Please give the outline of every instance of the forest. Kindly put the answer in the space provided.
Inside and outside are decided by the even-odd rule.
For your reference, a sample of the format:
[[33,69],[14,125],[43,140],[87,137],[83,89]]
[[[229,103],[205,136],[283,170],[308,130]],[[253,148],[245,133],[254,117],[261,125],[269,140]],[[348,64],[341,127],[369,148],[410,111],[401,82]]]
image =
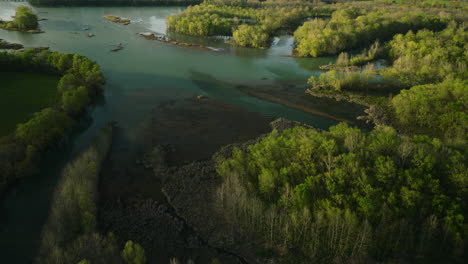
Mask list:
[[[309,83],[313,87],[308,91],[314,95],[327,95],[333,97],[339,97],[343,94],[351,98],[362,97],[355,102],[374,105],[384,110],[384,114],[379,116],[370,114],[372,122],[391,124],[403,132],[410,133],[425,133],[442,138],[448,143],[462,146],[467,143],[468,119],[466,111],[468,88],[466,81],[468,73],[467,69],[468,57],[466,53],[467,48],[468,34],[466,26],[452,21],[444,30],[437,32],[424,29],[416,32],[410,31],[405,34],[397,34],[386,45],[383,53],[392,66],[377,70],[371,63],[356,70],[340,67],[310,78]],[[338,60],[347,61],[348,54],[341,54]]]
[[168,17],[167,20],[168,30],[188,35],[199,36],[232,36],[232,41],[237,45],[246,47],[263,48],[269,47],[271,38],[280,31],[292,31],[301,24],[305,19],[309,17],[326,15],[331,13],[331,8],[326,6],[322,7],[310,7],[305,4],[297,5],[275,5],[269,2],[261,3],[251,6],[248,4],[244,5],[230,4],[230,2],[211,2],[207,1],[200,5],[188,7],[183,13]]
[[325,72],[312,75],[308,82],[312,87],[306,91],[312,96],[327,97],[359,103],[369,107],[362,118],[375,125],[374,129],[367,131],[341,124],[324,131],[298,127],[281,132],[275,131],[247,147],[235,148],[229,156],[217,156],[217,171],[223,182],[217,190],[217,200],[233,230],[239,230],[249,240],[261,239],[264,248],[287,263],[357,263],[370,262],[391,263],[402,261],[413,263],[463,263],[467,258],[467,195],[468,171],[467,165],[468,105],[467,58],[468,40],[465,16],[450,17],[421,9],[409,12],[394,6],[387,10],[349,4],[345,7],[333,12],[330,18],[317,18],[307,21],[295,31],[295,52],[297,56],[312,57],[338,55],[335,64],[322,66]]
[[370,132],[340,124],[323,132],[299,127],[281,132],[275,131],[244,150],[235,149],[229,158],[219,160],[217,170],[224,182],[218,189],[218,203],[223,207],[226,218],[234,227],[239,226],[241,231],[251,239],[261,238],[272,250],[299,249],[290,253],[287,263],[304,263],[305,259],[312,263],[361,263],[367,259],[385,262],[402,258],[412,263],[457,263],[466,257],[466,221],[468,190],[466,149],[458,150],[445,146],[441,140],[422,135],[404,136],[392,128],[381,126]]
[[[204,1],[202,4],[190,7],[180,14],[168,17],[167,21],[168,29],[175,32],[195,36],[231,36],[233,44],[246,47],[264,48],[269,46],[273,37],[289,32],[294,32],[294,37],[297,42],[294,53],[295,56],[313,57],[336,54],[340,52],[372,44],[376,40],[386,41],[392,38],[395,34],[425,28],[435,30],[441,30],[446,26],[449,17],[457,18],[463,15],[453,7],[445,16],[438,16],[443,11],[447,11],[434,2],[430,10],[424,8],[424,2],[418,1],[416,5],[402,1],[401,5],[392,5],[387,1],[339,1],[335,4],[306,1]],[[415,12],[406,12],[411,8]]]
[[67,132],[94,99],[101,94],[104,79],[99,66],[85,57],[75,54],[65,54],[43,50],[30,49],[25,51],[13,52],[0,52],[0,70],[12,72],[42,72],[62,75],[56,88],[56,97],[53,104],[33,114],[30,120],[17,126],[16,130],[9,135],[0,138],[0,168],[2,172],[0,180],[0,195],[13,182],[25,176],[34,174],[45,152],[65,139]]
[[391,38],[398,33],[407,33],[410,29],[414,31],[425,28],[432,30],[439,30],[444,28],[447,22],[443,19],[435,16],[431,16],[424,13],[409,13],[404,12],[396,13],[392,13],[384,11],[380,11],[368,13],[361,13],[362,11],[357,8],[348,8],[335,11],[329,20],[318,19],[310,20],[305,23],[295,31],[294,36],[298,43],[294,51],[300,56],[310,56],[314,57],[339,54],[339,52],[372,44],[375,40],[385,41]]

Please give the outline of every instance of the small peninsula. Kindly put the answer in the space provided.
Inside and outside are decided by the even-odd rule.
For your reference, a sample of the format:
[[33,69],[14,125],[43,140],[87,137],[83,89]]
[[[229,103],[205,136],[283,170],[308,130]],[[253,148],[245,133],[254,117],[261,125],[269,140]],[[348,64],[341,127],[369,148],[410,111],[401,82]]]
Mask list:
[[105,18],[105,19],[115,23],[119,23],[125,25],[129,25],[130,23],[130,19],[118,17],[119,16],[107,15],[103,17]]

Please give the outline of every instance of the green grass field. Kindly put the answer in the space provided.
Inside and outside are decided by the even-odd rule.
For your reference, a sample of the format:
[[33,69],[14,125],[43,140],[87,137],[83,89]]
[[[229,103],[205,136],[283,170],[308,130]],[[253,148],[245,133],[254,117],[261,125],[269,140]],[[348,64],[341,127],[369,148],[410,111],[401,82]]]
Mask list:
[[15,130],[17,124],[25,122],[31,118],[33,113],[53,104],[56,98],[56,89],[60,76],[49,75],[40,73],[8,72],[0,72],[0,137],[7,135]]

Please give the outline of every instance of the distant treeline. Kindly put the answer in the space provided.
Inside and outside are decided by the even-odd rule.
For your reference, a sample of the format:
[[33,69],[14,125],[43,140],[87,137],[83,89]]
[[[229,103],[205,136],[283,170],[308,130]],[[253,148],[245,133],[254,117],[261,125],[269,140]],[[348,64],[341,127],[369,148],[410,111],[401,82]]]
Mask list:
[[85,57],[75,54],[68,54],[33,49],[20,52],[0,52],[0,71],[26,71],[52,73],[63,75],[57,86],[57,98],[55,104],[34,114],[30,120],[25,123],[18,125],[16,131],[10,135],[0,139],[0,196],[11,183],[18,179],[35,173],[44,153],[53,146],[62,141],[66,135],[66,131],[72,127],[78,117],[83,113],[85,109],[101,91],[104,79],[99,66]]
[[204,0],[29,0],[28,2],[33,5],[42,6],[150,6],[154,5],[154,6],[187,5],[191,5],[200,4]]
[[257,4],[254,8],[247,4],[235,4],[231,2],[219,2],[206,2],[200,5],[189,7],[182,13],[167,17],[168,30],[188,35],[197,36],[232,36],[235,44],[241,46],[259,48],[269,47],[271,38],[280,31],[293,31],[309,17],[324,16],[330,15],[334,10],[329,7],[313,7],[306,5],[275,5],[269,2]]
[[425,28],[432,30],[442,30],[448,23],[447,19],[442,19],[436,16],[431,16],[421,12],[405,13],[407,12],[392,13],[384,11],[365,13],[358,8],[352,7],[334,12],[330,20],[316,19],[307,22],[296,30],[294,37],[298,43],[295,49],[297,55],[302,56],[310,56],[315,57],[327,55],[334,55],[342,51],[366,46],[377,40],[381,40],[385,41],[391,39],[395,34],[408,32],[410,30],[417,30]]

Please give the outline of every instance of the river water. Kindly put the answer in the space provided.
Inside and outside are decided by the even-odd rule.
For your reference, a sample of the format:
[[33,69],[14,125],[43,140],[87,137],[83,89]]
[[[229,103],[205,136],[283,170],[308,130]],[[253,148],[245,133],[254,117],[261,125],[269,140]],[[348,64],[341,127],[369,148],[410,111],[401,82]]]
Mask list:
[[[274,83],[278,80],[305,83],[311,74],[317,73],[319,66],[331,62],[333,58],[307,59],[284,56],[291,54],[293,39],[289,36],[275,38],[272,48],[263,50],[235,47],[225,44],[223,40],[207,39],[202,40],[186,38],[186,40],[201,42],[206,45],[224,50],[219,52],[206,50],[185,48],[142,38],[135,33],[148,31],[165,34],[166,30],[165,17],[183,11],[181,7],[64,7],[62,8],[33,8],[39,17],[47,19],[40,22],[40,28],[47,33],[34,35],[20,32],[0,30],[0,39],[22,44],[26,47],[48,46],[55,51],[80,54],[95,60],[101,67],[107,80],[105,87],[105,101],[92,109],[90,114],[92,121],[78,134],[64,156],[60,154],[50,157],[40,175],[33,179],[27,179],[10,192],[0,204],[0,253],[2,260],[11,263],[29,263],[37,247],[41,227],[47,216],[48,202],[57,178],[60,170],[66,159],[83,147],[104,124],[110,121],[116,121],[129,144],[138,137],[138,133],[156,105],[167,100],[189,98],[201,94],[217,100],[272,117],[282,117],[307,123],[319,128],[326,128],[336,123],[336,121],[258,99],[239,92],[235,87],[249,83]],[[8,2],[0,2],[0,19],[9,20],[20,3]],[[102,16],[109,14],[129,18],[132,23],[126,26],[105,21]],[[117,53],[109,51],[121,43],[125,47]],[[96,34],[91,38],[87,37],[88,33]]]

